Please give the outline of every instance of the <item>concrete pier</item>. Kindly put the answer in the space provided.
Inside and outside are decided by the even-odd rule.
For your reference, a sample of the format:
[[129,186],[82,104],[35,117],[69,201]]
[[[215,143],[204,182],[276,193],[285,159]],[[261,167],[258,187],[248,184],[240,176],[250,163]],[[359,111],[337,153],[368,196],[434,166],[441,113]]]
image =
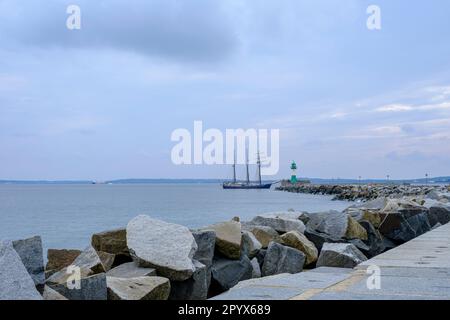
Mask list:
[[[216,300],[228,299],[243,300],[257,300],[261,299],[276,300],[431,300],[450,300],[450,223],[418,237],[404,244],[362,263],[353,269],[335,268],[322,267],[297,274],[283,274],[264,278],[247,280],[240,283],[230,290],[214,298]],[[373,288],[376,282],[373,274],[367,271],[380,270],[379,289]]]

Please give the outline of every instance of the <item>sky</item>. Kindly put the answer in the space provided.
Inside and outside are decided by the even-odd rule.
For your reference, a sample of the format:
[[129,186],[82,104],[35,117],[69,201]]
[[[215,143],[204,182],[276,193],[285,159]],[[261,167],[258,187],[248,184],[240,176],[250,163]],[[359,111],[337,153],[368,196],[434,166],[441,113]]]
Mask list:
[[[0,179],[82,179],[105,180],[121,178],[225,178],[231,174],[230,166],[218,165],[177,166],[171,162],[171,133],[178,128],[193,130],[193,122],[200,119],[206,129],[260,128],[280,130],[280,171],[274,178],[288,177],[291,160],[298,162],[298,176],[329,178],[384,178],[388,174],[394,179],[450,175],[450,2],[446,0],[423,1],[389,0],[258,0],[69,0],[0,0]],[[81,30],[70,30],[66,27],[67,5],[76,4],[81,8]],[[366,25],[368,5],[378,5],[381,10],[381,30],[369,30]]]

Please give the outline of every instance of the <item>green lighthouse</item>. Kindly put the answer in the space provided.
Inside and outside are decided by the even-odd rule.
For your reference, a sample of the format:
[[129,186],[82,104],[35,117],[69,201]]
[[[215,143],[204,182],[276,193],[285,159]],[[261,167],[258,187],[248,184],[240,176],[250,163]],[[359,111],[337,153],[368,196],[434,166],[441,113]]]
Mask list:
[[292,172],[290,181],[292,184],[296,184],[298,182],[296,174],[297,166],[295,161],[292,161],[291,166],[291,168],[290,166]]

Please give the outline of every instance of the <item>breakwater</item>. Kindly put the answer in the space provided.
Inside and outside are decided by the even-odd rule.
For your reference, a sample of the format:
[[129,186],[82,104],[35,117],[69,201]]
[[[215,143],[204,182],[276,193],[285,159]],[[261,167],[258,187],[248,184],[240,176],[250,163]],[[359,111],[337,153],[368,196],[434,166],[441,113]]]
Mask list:
[[334,195],[334,200],[350,200],[348,201],[362,200],[366,201],[375,199],[381,197],[397,198],[408,197],[421,197],[429,195],[431,198],[436,197],[436,193],[445,193],[450,191],[450,186],[415,185],[385,184],[301,184],[292,184],[284,182],[281,186],[276,188],[276,190],[297,193],[328,195]]

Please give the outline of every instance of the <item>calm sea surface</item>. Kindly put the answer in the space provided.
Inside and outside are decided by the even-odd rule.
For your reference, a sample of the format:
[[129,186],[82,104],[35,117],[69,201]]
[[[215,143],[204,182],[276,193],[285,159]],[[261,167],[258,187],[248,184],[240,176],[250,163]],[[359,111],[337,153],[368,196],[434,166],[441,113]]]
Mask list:
[[181,224],[192,228],[205,226],[212,223],[228,220],[235,216],[240,216],[242,220],[247,220],[260,213],[282,210],[293,209],[311,212],[332,209],[341,210],[349,206],[349,202],[331,201],[331,197],[298,194],[269,190],[222,190],[221,185],[209,184],[131,184],[127,185],[0,185],[0,239],[18,239],[35,235],[42,235],[44,248],[83,248],[87,246],[93,233],[124,226],[136,215],[145,214],[170,222]]

